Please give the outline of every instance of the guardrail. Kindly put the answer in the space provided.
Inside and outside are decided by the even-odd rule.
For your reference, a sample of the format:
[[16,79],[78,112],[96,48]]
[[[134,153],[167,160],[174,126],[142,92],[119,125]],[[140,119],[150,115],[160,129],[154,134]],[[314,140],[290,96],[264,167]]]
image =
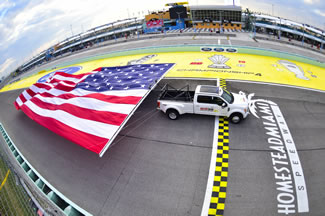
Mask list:
[[57,190],[44,178],[40,175],[26,159],[17,148],[14,143],[9,136],[2,124],[0,122],[0,130],[1,134],[12,154],[18,163],[25,173],[29,178],[35,185],[48,199],[48,200],[62,211],[62,213],[68,216],[90,216],[92,215],[74,203]]

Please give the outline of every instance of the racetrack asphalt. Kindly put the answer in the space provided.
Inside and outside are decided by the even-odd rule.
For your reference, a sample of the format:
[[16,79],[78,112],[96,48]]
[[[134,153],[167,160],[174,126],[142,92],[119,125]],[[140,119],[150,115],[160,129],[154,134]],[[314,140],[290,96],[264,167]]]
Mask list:
[[[176,121],[172,121],[155,108],[158,91],[153,91],[138,109],[115,140],[112,146],[102,158],[70,142],[32,121],[25,114],[14,109],[13,102],[21,92],[21,89],[0,93],[1,109],[0,120],[18,148],[39,173],[44,177],[58,190],[82,208],[94,215],[201,215],[209,171],[215,118],[211,116],[185,115]],[[309,203],[309,213],[294,213],[298,215],[322,215],[325,211],[325,189],[323,182],[325,175],[325,150],[324,146],[325,134],[325,93],[289,87],[227,81],[227,88],[231,91],[238,92],[255,93],[254,97],[270,100],[278,104],[284,116],[296,145],[305,176]],[[268,137],[260,120],[251,115],[239,125],[229,124],[229,166],[227,195],[224,215],[278,215],[278,197],[279,193],[275,178],[270,149],[266,141]],[[125,49],[165,43],[166,44],[193,43],[191,38],[170,38],[166,39],[151,39],[152,41],[138,41],[116,47],[109,47],[91,50],[86,53],[79,53],[78,57],[115,49]],[[198,84],[214,84],[210,81],[162,80],[181,86],[190,82],[192,87]],[[259,46],[276,49],[285,49],[285,46],[260,42]],[[248,45],[257,42],[234,39],[231,44]],[[214,39],[209,40],[196,37],[195,44],[213,43]],[[320,57],[318,54],[294,49],[297,53]],[[221,43],[229,44],[226,39],[222,39]]]

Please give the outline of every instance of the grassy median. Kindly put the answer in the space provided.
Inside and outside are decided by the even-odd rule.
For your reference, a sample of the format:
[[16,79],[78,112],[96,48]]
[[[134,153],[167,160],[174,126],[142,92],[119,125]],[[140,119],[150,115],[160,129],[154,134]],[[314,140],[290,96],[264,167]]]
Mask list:
[[14,173],[10,171],[6,181],[5,180],[6,175],[9,169],[7,165],[0,154],[0,186],[2,185],[0,192],[0,215],[36,215],[35,211],[32,207],[30,203],[30,199],[24,190],[24,188],[20,184],[18,178],[16,182],[16,179]]

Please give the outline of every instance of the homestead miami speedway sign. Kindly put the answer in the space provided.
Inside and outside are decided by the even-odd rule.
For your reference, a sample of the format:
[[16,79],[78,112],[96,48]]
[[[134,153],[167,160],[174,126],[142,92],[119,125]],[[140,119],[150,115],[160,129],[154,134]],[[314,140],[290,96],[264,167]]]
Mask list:
[[272,163],[275,181],[277,193],[277,209],[278,213],[289,214],[309,212],[309,208],[307,192],[303,171],[296,147],[288,126],[283,115],[280,110],[279,106],[275,103],[271,101],[262,99],[252,99],[255,94],[250,94],[248,98],[250,102],[249,107],[250,113],[260,120],[265,130],[265,135],[267,138],[267,143],[266,143],[271,150],[270,154]]

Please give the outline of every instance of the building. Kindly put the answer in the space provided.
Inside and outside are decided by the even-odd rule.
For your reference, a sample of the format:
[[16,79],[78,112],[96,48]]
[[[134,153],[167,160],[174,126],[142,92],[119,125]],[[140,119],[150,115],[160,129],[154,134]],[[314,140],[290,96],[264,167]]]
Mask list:
[[228,6],[212,5],[200,5],[198,6],[191,6],[189,7],[193,28],[197,28],[202,29],[200,28],[217,29],[225,29],[242,30],[242,9],[240,6],[226,5]]

